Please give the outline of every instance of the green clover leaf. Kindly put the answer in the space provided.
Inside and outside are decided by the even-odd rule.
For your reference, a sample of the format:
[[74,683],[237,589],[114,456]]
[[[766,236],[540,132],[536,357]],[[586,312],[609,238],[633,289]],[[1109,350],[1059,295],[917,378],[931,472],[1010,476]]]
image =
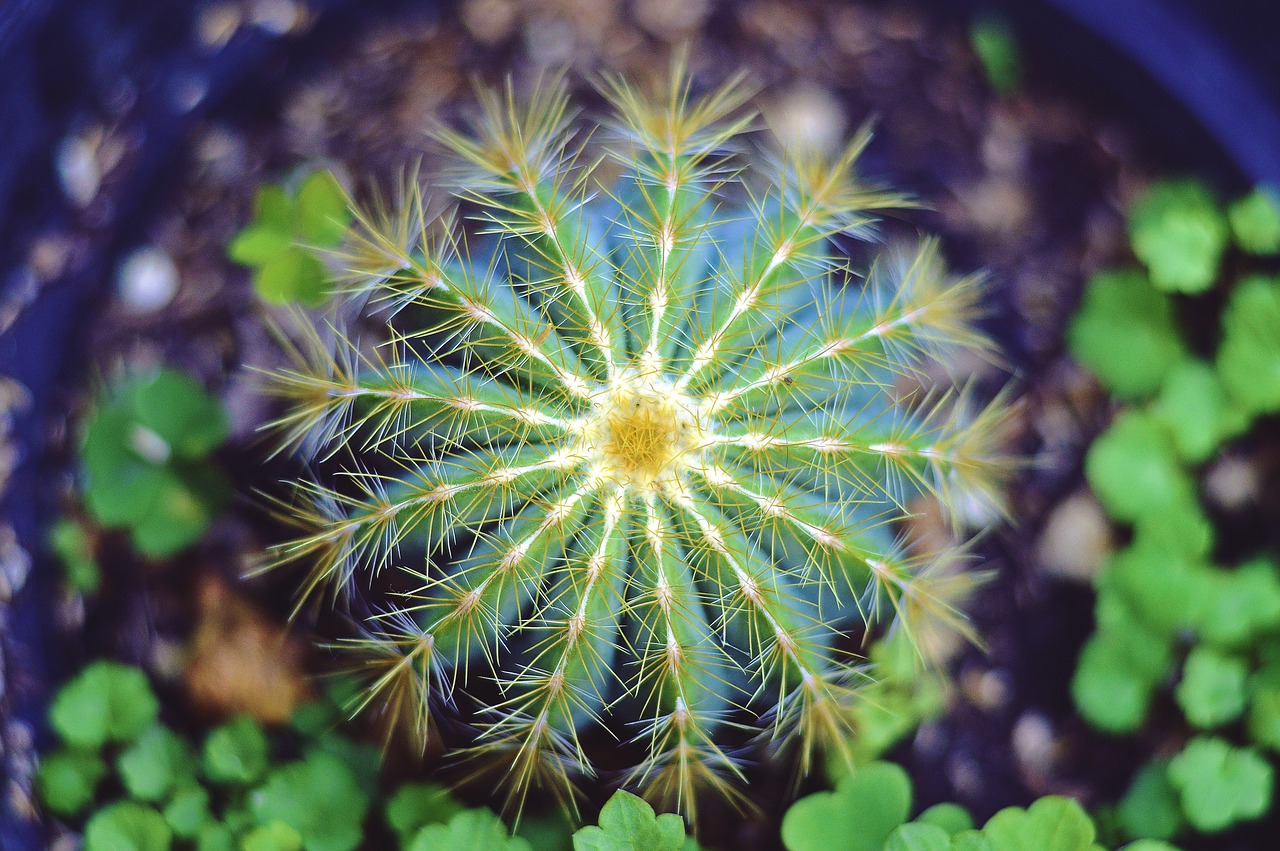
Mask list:
[[341,243],[353,219],[345,192],[332,174],[324,169],[306,175],[293,198],[280,186],[262,187],[256,199],[254,220],[234,238],[228,247],[228,254],[235,262],[254,268],[254,287],[261,299],[274,304],[298,303],[317,307],[327,299],[326,270],[315,250],[335,247]]
[[1166,377],[1153,407],[1154,415],[1169,429],[1181,458],[1193,464],[1208,460],[1222,442],[1243,433],[1249,425],[1249,417],[1235,407],[1212,366],[1199,360],[1189,359],[1177,365]]
[[100,404],[86,424],[80,458],[86,476],[85,501],[90,513],[103,525],[130,527],[134,545],[145,555],[159,558],[173,555],[196,541],[229,497],[229,488],[222,473],[206,461],[206,456],[227,438],[228,424],[220,403],[186,375],[166,368],[153,375],[128,379],[113,389],[108,399]]
[[574,851],[679,851],[685,846],[686,836],[683,820],[676,814],[655,815],[652,806],[636,796],[621,790],[613,795],[601,810],[598,826],[586,826],[573,835]]
[[1198,830],[1205,833],[1216,833],[1238,822],[1257,818],[1266,812],[1271,803],[1273,772],[1269,763],[1252,748],[1236,748],[1220,738],[1199,737],[1194,739],[1169,763],[1169,779],[1179,793],[1183,811],[1190,823]]
[[883,847],[883,851],[952,851],[952,837],[943,829],[935,825],[914,822],[901,825],[890,834]]
[[1072,354],[1100,380],[1107,389],[1120,398],[1135,399],[1154,394],[1169,370],[1184,356],[1184,345],[1174,323],[1173,311],[1168,297],[1155,289],[1140,271],[1125,270],[1098,273],[1089,280],[1081,305],[1068,328],[1067,337]]
[[89,665],[57,693],[50,710],[50,722],[61,738],[71,746],[86,749],[97,749],[109,742],[130,742],[154,725],[160,707],[144,673],[139,669],[108,661],[100,661]]
[[1256,275],[1241,280],[1231,295],[1222,316],[1223,337],[1217,356],[1217,371],[1230,396],[1243,411],[1250,414],[1267,414],[1280,411],[1280,336],[1275,331],[1280,325],[1280,279]]
[[1167,839],[1173,836],[1184,824],[1176,791],[1169,780],[1167,763],[1154,761],[1142,767],[1135,775],[1117,810],[1120,821],[1127,833],[1133,836]]
[[[423,827],[407,847],[409,851],[531,851],[531,846],[523,838],[510,836],[506,825],[491,811],[484,809],[468,809],[455,813],[447,824],[433,824]],[[604,845],[600,848],[636,849],[649,848],[659,851],[666,846],[654,845]]]
[[205,740],[203,750],[203,766],[205,774],[213,783],[227,785],[248,785],[257,781],[266,769],[268,756],[268,744],[265,733],[252,717],[240,716],[212,731]]
[[106,765],[97,753],[69,750],[62,750],[47,755],[42,758],[37,776],[37,786],[41,799],[50,810],[63,816],[73,816],[81,812],[93,801],[98,784],[108,771]]
[[1213,284],[1227,240],[1227,222],[1210,190],[1196,180],[1158,182],[1135,202],[1129,212],[1129,232],[1134,253],[1149,268],[1152,282],[1161,290],[1201,294]]
[[244,838],[241,846],[244,851],[299,851],[303,848],[302,837],[298,831],[289,825],[281,821],[274,821],[268,824],[258,827],[250,831]]
[[203,787],[194,783],[176,791],[163,810],[163,816],[175,835],[184,839],[195,839],[200,835],[202,828],[211,820],[209,792]]
[[369,805],[367,794],[357,782],[351,769],[338,757],[314,749],[304,760],[286,764],[270,773],[261,787],[250,795],[250,805],[256,822],[262,827],[278,820],[294,828],[301,835],[305,851],[351,851],[359,845],[363,836],[362,824]]
[[386,819],[405,845],[426,825],[448,823],[453,816],[465,808],[444,787],[434,783],[402,784],[384,806]]
[[162,816],[151,807],[130,801],[123,801],[105,807],[94,814],[86,825],[84,835],[84,851],[168,851],[172,842],[172,833]]
[[1088,450],[1085,469],[1088,482],[1108,512],[1118,520],[1131,521],[1168,512],[1193,499],[1194,488],[1190,477],[1178,461],[1172,438],[1157,419],[1141,411],[1125,411],[1118,416],[1107,431],[1097,438]]
[[147,731],[120,754],[117,761],[117,769],[127,792],[135,799],[148,802],[158,802],[165,799],[176,787],[193,781],[195,773],[195,759],[187,742],[167,728],[156,726]]
[[841,780],[834,791],[817,793],[799,800],[788,809],[782,824],[782,841],[789,851],[880,851],[894,829],[906,821],[911,807],[912,787],[905,771],[896,764],[874,761]]
[[1237,245],[1245,252],[1256,255],[1274,255],[1280,252],[1280,201],[1274,192],[1259,187],[1248,195],[1232,204],[1228,210],[1228,219]]
[[1092,821],[1079,804],[1072,800],[1056,796],[1049,796],[1037,800],[1027,809],[1012,807],[997,812],[983,827],[983,833],[990,839],[993,851],[1103,851],[1095,842],[1096,830]]

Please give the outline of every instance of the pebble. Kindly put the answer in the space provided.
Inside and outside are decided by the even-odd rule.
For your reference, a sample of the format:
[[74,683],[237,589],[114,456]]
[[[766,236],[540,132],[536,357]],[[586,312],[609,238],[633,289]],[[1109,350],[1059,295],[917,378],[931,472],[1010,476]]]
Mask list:
[[179,270],[170,256],[162,250],[151,245],[135,250],[121,265],[116,279],[119,298],[128,312],[135,314],[151,313],[165,306],[171,302],[178,288],[180,280]]
[[1081,489],[1060,502],[1050,513],[1037,544],[1037,562],[1051,575],[1089,583],[1114,548],[1111,525],[1098,501],[1086,489]]
[[306,16],[304,6],[290,0],[258,0],[250,11],[250,20],[252,24],[273,35],[284,35],[301,26]]
[[217,50],[229,42],[242,23],[242,14],[236,3],[216,3],[204,9],[197,20],[196,32],[199,42],[208,49]]
[[667,41],[673,41],[687,35],[700,26],[710,11],[710,4],[705,0],[637,0],[632,10],[637,24],[652,34]]
[[102,173],[97,159],[95,147],[89,140],[82,136],[71,136],[63,140],[58,149],[56,156],[56,168],[60,184],[65,195],[77,208],[87,208],[97,195],[101,185]]
[[1036,711],[1027,711],[1020,716],[1014,726],[1011,739],[1014,753],[1023,772],[1030,777],[1044,777],[1051,774],[1058,750],[1057,741],[1052,724],[1046,717]]
[[171,107],[179,114],[190,112],[200,105],[208,93],[208,80],[202,75],[194,73],[180,73],[175,74],[168,82],[168,97]]
[[482,44],[493,45],[505,40],[513,34],[516,26],[517,11],[511,0],[468,0],[460,8],[459,13],[463,24],[472,37]]
[[42,283],[47,283],[61,276],[66,270],[70,259],[71,249],[70,238],[66,233],[58,233],[41,235],[33,241],[27,257],[27,266]]
[[1206,473],[1204,484],[1206,494],[1209,500],[1224,510],[1235,511],[1243,510],[1256,502],[1260,495],[1261,484],[1257,465],[1247,458],[1236,455],[1225,455],[1215,462]]
[[786,150],[834,153],[843,142],[848,124],[848,118],[842,104],[828,89],[809,83],[802,83],[785,92],[766,112],[766,119],[778,141]]
[[0,526],[0,603],[7,603],[24,586],[32,566],[32,561],[28,552],[19,544],[16,533],[11,525]]
[[964,695],[971,704],[985,711],[995,710],[1007,704],[1011,696],[1011,689],[1008,674],[1001,670],[974,671],[970,670],[963,673],[960,678],[959,684]]

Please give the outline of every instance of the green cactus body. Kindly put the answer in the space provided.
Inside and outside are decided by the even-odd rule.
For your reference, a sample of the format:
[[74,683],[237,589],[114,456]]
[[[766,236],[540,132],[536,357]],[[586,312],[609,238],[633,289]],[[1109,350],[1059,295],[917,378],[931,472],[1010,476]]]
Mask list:
[[[901,544],[892,525],[915,492],[995,498],[999,461],[992,441],[999,411],[957,416],[964,394],[936,395],[911,406],[899,381],[942,355],[986,344],[971,328],[980,292],[975,279],[948,277],[932,241],[875,262],[863,283],[842,284],[851,273],[830,242],[840,233],[866,241],[877,210],[902,200],[859,185],[852,170],[869,137],[862,133],[838,156],[782,156],[771,174],[741,172],[728,152],[750,122],[738,82],[696,100],[678,71],[670,88],[651,99],[619,81],[605,87],[615,109],[603,157],[589,165],[572,144],[564,87],[544,84],[520,107],[511,92],[486,94],[474,133],[440,133],[465,167],[455,197],[479,224],[474,255],[452,215],[430,216],[415,179],[399,201],[357,213],[357,230],[337,257],[344,287],[369,308],[387,307],[389,337],[371,350],[313,329],[293,368],[273,373],[274,387],[292,406],[279,423],[289,440],[346,468],[329,486],[301,481],[293,509],[309,532],[279,548],[276,559],[308,566],[305,590],[343,599],[381,573],[403,587],[351,642],[371,679],[365,702],[408,720],[423,740],[452,694],[484,684],[501,697],[476,719],[475,752],[499,757],[517,801],[531,785],[548,784],[569,799],[572,777],[595,773],[580,734],[601,725],[645,755],[623,782],[693,814],[698,793],[708,787],[731,794],[739,771],[723,732],[749,727],[798,747],[806,770],[816,749],[842,749],[863,660],[832,645],[858,619],[915,630],[930,619],[957,620],[950,601],[962,581],[938,567],[948,554],[920,554]],[[602,189],[599,174],[620,170],[623,176]]]

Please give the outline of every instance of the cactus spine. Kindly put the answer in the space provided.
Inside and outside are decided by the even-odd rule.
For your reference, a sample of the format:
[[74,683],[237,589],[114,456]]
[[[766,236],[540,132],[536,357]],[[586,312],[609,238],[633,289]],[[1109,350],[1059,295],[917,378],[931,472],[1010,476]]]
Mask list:
[[394,589],[351,641],[370,679],[364,702],[405,720],[422,741],[460,690],[499,695],[475,718],[474,753],[501,756],[507,787],[519,803],[533,784],[572,800],[572,777],[595,774],[581,733],[602,726],[644,755],[623,781],[694,816],[697,797],[707,787],[733,796],[740,770],[723,732],[748,727],[797,746],[805,770],[818,749],[843,749],[862,659],[832,646],[857,618],[911,631],[928,621],[958,621],[951,600],[959,582],[937,566],[948,554],[921,555],[905,546],[892,525],[913,493],[995,500],[999,463],[993,440],[1000,411],[955,416],[957,393],[912,405],[900,380],[957,351],[987,346],[970,325],[980,307],[977,281],[947,276],[933,242],[876,260],[859,284],[831,243],[840,234],[868,243],[877,211],[904,200],[860,184],[853,169],[869,138],[862,132],[837,156],[782,155],[771,169],[744,171],[733,151],[751,122],[740,80],[697,99],[678,68],[669,86],[652,97],[618,79],[603,87],[614,109],[600,159],[585,158],[599,140],[576,144],[564,86],[543,84],[522,105],[511,91],[482,93],[480,118],[471,132],[439,133],[461,165],[454,199],[479,227],[461,228],[452,213],[432,215],[415,178],[396,204],[373,203],[338,256],[342,287],[368,309],[386,308],[388,337],[372,349],[312,330],[292,366],[271,376],[290,408],[279,422],[287,441],[344,468],[328,485],[299,481],[291,510],[308,532],[278,548],[275,561],[306,564],[305,590],[344,600],[376,578]]

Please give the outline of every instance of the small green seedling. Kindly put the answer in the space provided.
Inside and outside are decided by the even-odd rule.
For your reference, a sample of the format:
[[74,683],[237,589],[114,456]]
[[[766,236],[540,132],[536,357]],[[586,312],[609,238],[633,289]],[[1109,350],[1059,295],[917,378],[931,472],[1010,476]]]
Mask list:
[[127,792],[135,800],[150,802],[161,802],[169,799],[174,791],[194,782],[197,764],[191,749],[185,740],[165,727],[157,726],[147,731],[117,757],[117,769]]
[[255,219],[233,239],[228,248],[230,259],[254,269],[253,282],[255,290],[262,299],[273,304],[299,303],[309,306],[321,305],[328,296],[325,267],[316,250],[339,246],[353,218],[341,186],[329,171],[318,170],[303,179],[295,194],[290,195],[282,185],[266,185],[259,190],[255,203]]
[[782,840],[788,851],[830,851],[835,848],[853,851],[879,851],[897,826],[906,822],[911,810],[912,788],[906,772],[893,763],[873,762],[856,770],[841,781],[833,791],[816,793],[798,801],[789,808],[782,823]]
[[53,702],[50,711],[50,723],[64,742],[73,747],[85,750],[96,750],[109,743],[127,743],[135,740],[154,725],[158,716],[159,704],[143,673],[138,669],[112,662],[97,662],[84,669],[78,676],[60,690]]
[[1067,798],[1052,796],[1039,799],[1026,809],[1011,807],[999,811],[984,825],[982,832],[989,841],[992,851],[1103,851],[1095,841],[1097,828],[1079,804]]
[[172,832],[162,816],[152,807],[130,801],[122,801],[104,808],[93,815],[86,825],[84,837],[84,851],[169,851],[172,840]]
[[[97,662],[85,669],[57,694],[50,715],[64,747],[43,758],[36,785],[48,810],[86,826],[86,848],[102,851],[178,849],[200,851],[343,851],[370,846],[364,817],[372,804],[381,799],[375,749],[332,730],[337,706],[323,702],[304,707],[287,740],[269,736],[255,720],[243,715],[211,730],[200,746],[158,722],[158,703],[142,671],[112,662]],[[386,800],[385,817],[398,837],[400,850],[447,848],[451,851],[530,851],[523,839],[508,839],[508,828],[488,809],[466,809],[437,784],[405,784]],[[542,832],[560,839],[537,850],[568,849],[567,829]],[[272,752],[299,753],[302,759],[276,762]],[[112,794],[125,799],[101,800]]]
[[268,742],[265,734],[257,722],[247,716],[242,716],[210,732],[204,743],[202,761],[205,776],[215,784],[236,786],[252,784],[261,778],[268,765]]
[[1222,317],[1223,339],[1217,355],[1217,371],[1230,396],[1241,409],[1250,414],[1262,415],[1280,412],[1280,321],[1280,278],[1254,275],[1240,282],[1232,293]]
[[1081,305],[1068,330],[1068,341],[1073,355],[1094,374],[1106,388],[1119,398],[1134,399],[1154,393],[1172,368],[1184,356],[1184,346],[1174,323],[1173,310],[1168,297],[1154,288],[1142,272],[1135,270],[1099,272],[1089,280]]
[[1155,417],[1140,411],[1127,411],[1118,416],[1107,431],[1094,441],[1086,457],[1086,476],[1095,493],[1110,515],[1118,519],[1132,522],[1147,517],[1172,511],[1193,500],[1193,482],[1179,463],[1173,437]]
[[1183,810],[1189,822],[1197,829],[1206,833],[1216,833],[1236,823],[1261,817],[1271,805],[1273,778],[1273,767],[1253,748],[1238,748],[1219,738],[1200,737],[1193,740],[1169,764],[1169,779],[1179,793]]
[[1158,839],[1170,839],[1180,831],[1185,824],[1177,791],[1170,782],[1167,761],[1154,760],[1141,768],[1134,777],[1124,797],[1119,803],[1117,809],[1120,825],[1126,834],[1132,837],[1142,837]]
[[[435,851],[439,849],[451,851],[533,851],[528,842],[521,837],[511,836],[505,824],[492,811],[481,809],[469,809],[458,812],[451,817],[447,824],[433,824],[422,828],[411,843],[407,847],[407,851]],[[651,846],[626,846],[645,849]],[[615,846],[600,846],[611,849]]]
[[1153,405],[1153,413],[1167,429],[1182,461],[1197,464],[1207,461],[1223,443],[1243,433],[1248,427],[1250,418],[1234,404],[1211,364],[1190,357],[1178,364],[1168,373]]
[[37,779],[38,788],[42,799],[50,810],[62,816],[74,816],[82,812],[93,800],[99,783],[107,773],[107,767],[97,753],[77,750],[63,750],[47,755],[42,759]]
[[242,844],[243,851],[303,851],[304,847],[303,837],[297,830],[282,821],[274,821],[266,825],[255,828],[246,835]]
[[1194,294],[1207,291],[1217,278],[1221,257],[1227,244],[1228,228],[1226,219],[1211,191],[1204,184],[1191,180],[1171,180],[1155,184],[1133,204],[1129,212],[1129,232],[1134,253],[1149,269],[1152,282],[1161,290]]
[[642,799],[621,789],[614,794],[602,809],[598,826],[585,827],[576,832],[573,837],[574,851],[680,851],[685,848],[688,840],[681,817],[670,813],[656,815],[652,807]]
[[1187,718],[1194,726],[1204,729],[1218,727],[1233,721],[1241,716],[1247,704],[1247,682],[1249,671],[1245,661],[1201,644],[1192,650],[1184,666],[1183,677],[1174,693]]
[[228,423],[221,405],[186,374],[171,369],[164,369],[152,375],[131,377],[111,388],[107,398],[97,405],[85,425],[80,458],[85,480],[84,499],[92,517],[107,527],[126,527],[137,550],[148,557],[161,558],[174,555],[196,541],[227,500],[229,489],[223,475],[207,458],[227,439]]
[[402,845],[409,845],[420,831],[428,825],[449,823],[453,816],[464,810],[464,806],[455,799],[445,787],[432,783],[405,784],[387,801],[385,808],[386,820],[400,838]]
[[197,839],[205,825],[213,820],[209,791],[192,780],[190,784],[173,793],[163,810],[163,816],[176,836],[185,839]]
[[1252,255],[1269,256],[1280,254],[1280,199],[1274,191],[1258,188],[1249,195],[1231,205],[1228,209],[1228,218],[1236,244],[1244,251]]
[[353,851],[363,839],[363,821],[369,806],[369,793],[357,783],[356,775],[347,764],[329,753],[313,750],[302,760],[287,764],[272,771],[250,800],[253,816],[260,825],[279,821],[291,826],[301,834],[305,851]]
[[92,536],[83,523],[71,518],[63,518],[55,523],[49,533],[48,540],[50,549],[62,565],[64,581],[69,588],[83,595],[93,595],[101,585],[101,573],[96,558]]
[[[787,851],[1102,851],[1095,824],[1077,802],[1056,795],[1039,799],[1028,808],[1009,807],[995,814],[981,829],[975,829],[971,815],[956,804],[936,804],[909,821],[913,791],[908,776],[899,766],[882,762],[868,764],[842,780],[834,791],[816,793],[794,803],[783,818],[782,839]],[[1126,851],[1177,851],[1171,845],[1146,843],[1126,846]]]
[[1022,81],[1022,69],[1017,45],[1013,31],[1005,19],[989,15],[977,18],[970,31],[970,43],[982,66],[985,78],[993,90],[1002,96],[1011,94],[1018,89]]

